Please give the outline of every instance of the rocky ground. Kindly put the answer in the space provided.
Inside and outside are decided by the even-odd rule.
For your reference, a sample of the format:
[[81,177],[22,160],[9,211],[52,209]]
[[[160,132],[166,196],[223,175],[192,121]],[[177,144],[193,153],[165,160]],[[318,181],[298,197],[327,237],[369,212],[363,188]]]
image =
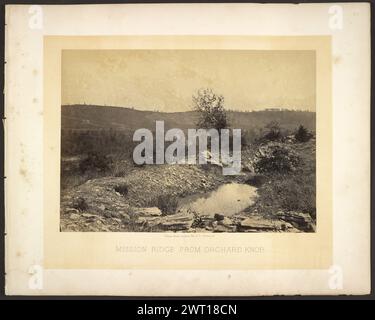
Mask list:
[[198,215],[188,210],[178,211],[173,214],[166,214],[157,207],[157,199],[163,197],[179,199],[192,194],[208,192],[214,190],[222,184],[234,181],[244,183],[253,176],[253,165],[252,156],[254,152],[244,151],[243,174],[235,177],[222,176],[220,167],[209,165],[202,166],[190,165],[154,165],[139,167],[135,167],[122,177],[103,177],[89,180],[80,185],[63,189],[61,193],[61,231],[81,231],[96,232],[112,231],[131,232],[135,231],[146,232],[277,232],[315,232],[315,222],[308,213],[293,211],[279,211],[271,216],[263,215],[256,210],[248,209],[229,217],[223,212],[219,212],[213,216]]
[[[61,196],[61,231],[124,231],[143,230],[142,223],[145,217],[152,218],[163,215],[159,208],[151,208],[160,196],[173,197],[182,197],[198,192],[209,192],[225,182],[225,178],[216,172],[219,168],[204,169],[194,165],[155,165],[141,167],[131,171],[129,175],[122,177],[109,177],[99,178],[87,181],[81,185],[63,190]],[[167,216],[162,218],[168,220]]]

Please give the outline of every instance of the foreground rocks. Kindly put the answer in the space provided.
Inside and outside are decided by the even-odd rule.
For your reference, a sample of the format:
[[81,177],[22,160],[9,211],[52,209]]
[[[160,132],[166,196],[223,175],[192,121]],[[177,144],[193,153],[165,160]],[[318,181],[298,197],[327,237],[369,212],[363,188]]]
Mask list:
[[[107,177],[90,180],[79,186],[62,191],[61,198],[61,222],[60,227],[61,231],[102,232],[190,232],[196,233],[209,232],[307,232],[315,232],[315,222],[308,213],[290,212],[278,212],[271,217],[262,215],[255,212],[241,212],[232,216],[227,216],[219,212],[212,216],[197,214],[188,210],[179,211],[175,214],[164,214],[156,205],[154,200],[159,196],[176,197],[181,198],[191,194],[209,192],[225,182],[225,178],[211,170],[189,165],[165,166],[149,166],[135,170],[125,177]],[[245,181],[248,175],[236,177]]]
[[206,216],[199,216],[192,212],[186,211],[171,215],[163,215],[159,208],[153,207],[149,208],[136,208],[131,214],[123,213],[113,216],[107,216],[83,212],[73,208],[67,209],[62,218],[61,226],[63,231],[117,231],[140,232],[193,232],[197,233],[210,232],[220,233],[223,232],[247,232],[251,233],[262,232],[315,232],[315,225],[308,214],[292,212],[278,213],[277,218],[263,217],[255,214],[241,213],[228,217],[217,213],[214,217]]
[[155,219],[161,216],[160,210],[154,206],[159,196],[174,197],[181,197],[198,192],[209,192],[224,182],[224,178],[211,170],[204,170],[196,166],[190,165],[169,166],[165,165],[137,168],[126,177],[107,177],[90,180],[81,185],[68,189],[62,190],[61,197],[61,231],[135,231],[144,230],[147,221],[148,228],[158,228],[174,230],[180,230],[189,227],[188,218],[177,216],[171,220],[168,216],[163,217],[164,224],[157,223],[161,219]]
[[316,230],[316,226],[314,221],[310,215],[306,213],[299,213],[291,211],[289,212],[278,212],[277,217],[279,219],[288,223],[294,227],[302,231],[307,232],[315,232]]
[[[206,216],[199,216],[194,213],[186,211],[171,215],[164,216],[160,213],[156,214],[157,208],[142,208],[138,211],[143,214],[134,217],[134,223],[137,225],[138,231],[148,231],[159,232],[163,231],[178,232],[194,232],[198,233],[207,232],[286,232],[312,232],[316,229],[314,224],[306,224],[308,219],[305,214],[289,213],[285,213],[285,217],[293,217],[293,222],[285,221],[290,218],[283,220],[242,213],[229,217],[217,213],[214,217]],[[150,214],[145,214],[147,212]]]

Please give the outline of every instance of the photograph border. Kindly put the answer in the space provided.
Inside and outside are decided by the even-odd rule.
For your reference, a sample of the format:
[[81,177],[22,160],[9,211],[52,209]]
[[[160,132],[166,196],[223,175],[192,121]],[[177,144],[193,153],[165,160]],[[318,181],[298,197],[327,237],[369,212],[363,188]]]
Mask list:
[[[331,99],[331,36],[88,36],[46,36],[44,42],[44,78],[50,80],[44,82],[44,213],[44,260],[46,268],[55,269],[124,269],[255,269],[325,269],[332,265],[332,196],[329,191],[332,187],[332,122]],[[61,50],[80,50],[82,49],[108,50],[141,49],[172,49],[176,50],[193,49],[197,50],[210,49],[249,50],[314,50],[316,54],[316,175],[317,229],[315,233],[229,233],[199,234],[182,234],[135,232],[59,232],[60,206],[60,173],[58,169],[60,165],[61,89]],[[243,247],[250,243],[255,247],[264,248],[260,254],[242,254],[232,257],[216,254],[198,254],[191,260],[191,254],[178,251],[182,247],[213,247],[220,246],[225,242],[227,247]],[[143,253],[129,251],[124,254],[115,249],[120,246],[133,247],[146,246],[147,250]],[[167,248],[172,238],[174,243],[173,253],[167,254],[152,251],[154,247]]]
[[[103,299],[124,299],[129,300],[143,299],[146,301],[154,300],[163,301],[169,304],[173,304],[179,301],[189,299],[210,300],[214,299],[221,300],[225,299],[232,300],[286,300],[291,299],[292,294],[294,300],[305,300],[326,299],[331,300],[374,299],[374,295],[373,288],[370,294],[364,295],[352,291],[347,295],[346,291],[339,291],[331,292],[323,290],[320,294],[310,294],[302,293],[302,296],[294,296],[294,292],[290,294],[284,293],[281,297],[280,293],[276,293],[271,296],[264,297],[252,294],[246,296],[230,295],[224,293],[221,297],[206,295],[200,295],[196,296],[186,295],[174,296],[174,301],[170,300],[172,296],[163,296],[155,294],[153,297],[145,296],[141,294],[134,296],[114,294],[110,297],[101,295],[97,296],[93,296],[89,293],[80,293],[79,297],[76,292],[69,296],[69,299],[85,299],[90,298],[94,300]],[[38,296],[38,292],[30,292],[22,288],[21,282],[17,293],[11,293],[19,296],[4,296],[5,280],[5,274],[3,271],[0,283],[3,293],[1,298],[9,300],[20,299],[34,300],[43,299],[66,299],[62,292],[50,291],[47,293],[39,293],[45,296]],[[124,3],[124,1],[112,1],[108,2],[98,1],[55,1],[41,0],[38,4],[95,4]],[[328,3],[337,4],[337,1],[308,1],[304,0],[298,1],[266,1],[264,3],[274,4],[281,3],[292,4],[290,3],[307,4],[313,3],[330,4]],[[374,226],[374,219],[371,219],[371,257],[371,275],[374,275],[374,238],[373,234]],[[374,107],[374,78],[373,74],[375,65],[372,54],[371,59],[371,93],[371,106]],[[374,8],[373,1],[351,1],[345,0],[338,3],[359,3],[371,5],[371,16],[374,17]],[[373,200],[375,196],[373,185],[374,174],[371,170],[371,214],[373,217]],[[34,4],[34,1],[29,0],[19,1],[15,0],[5,1],[8,4]],[[168,1],[144,1],[140,2],[136,1],[126,2],[129,3],[141,4],[156,3],[177,3]],[[371,48],[374,49],[374,38],[375,30],[373,20],[371,18]],[[371,112],[371,137],[374,135],[373,126],[375,113]],[[5,231],[5,211],[0,221],[1,229]],[[371,139],[371,165],[373,162],[374,139]],[[3,258],[5,245],[4,238],[2,238],[1,252]],[[253,1],[237,1],[240,3],[258,3]],[[371,287],[374,288],[374,277],[371,277]],[[226,1],[205,1],[211,3],[221,3]],[[199,1],[191,1],[187,3],[199,3]],[[25,296],[25,294],[32,294],[36,296]],[[4,115],[3,124],[7,122]],[[6,6],[2,6],[3,14]],[[4,14],[0,18],[5,21]],[[5,23],[0,26],[5,29]],[[2,64],[3,72],[6,66]],[[58,272],[55,276],[62,276]],[[2,193],[2,198],[4,201],[4,194]],[[247,306],[245,303],[241,305]],[[5,42],[3,37],[3,43]]]

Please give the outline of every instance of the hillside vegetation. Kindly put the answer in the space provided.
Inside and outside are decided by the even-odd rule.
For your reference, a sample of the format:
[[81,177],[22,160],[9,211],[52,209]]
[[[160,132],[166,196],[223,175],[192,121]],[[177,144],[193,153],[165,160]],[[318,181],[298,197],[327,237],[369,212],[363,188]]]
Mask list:
[[[127,108],[103,106],[79,105],[70,105],[68,106],[62,106],[61,113],[62,125],[62,129],[87,130],[113,129],[134,131],[139,128],[143,128],[154,129],[156,120],[165,120],[165,128],[178,128],[182,129],[195,128],[197,123],[198,115],[195,111],[178,112],[172,113],[149,111],[144,111]],[[274,121],[279,123],[282,128],[289,130],[294,130],[298,125],[302,125],[309,130],[315,131],[315,112],[299,111],[283,110],[285,111],[260,111],[248,112],[228,111],[228,117],[231,128],[240,128],[246,130],[259,130],[269,123]]]
[[[171,113],[102,106],[75,105],[62,107],[61,158],[61,231],[145,231],[204,232],[314,232],[316,223],[315,134],[315,113],[303,111],[265,111],[249,112],[227,111],[226,117],[230,128],[238,128],[242,130],[241,174],[237,176],[223,176],[221,168],[214,164],[196,165],[137,165],[133,162],[132,153],[137,142],[132,141],[134,131],[142,127],[155,131],[155,121],[165,120],[165,130],[172,128],[188,129],[197,127],[198,113],[194,111]],[[179,204],[187,197],[199,195],[203,197],[223,185],[233,183],[254,187],[256,191],[247,196],[252,199],[251,204],[230,217],[222,208],[213,216],[201,215],[193,211],[182,210]],[[236,193],[230,201],[238,205],[242,201]]]

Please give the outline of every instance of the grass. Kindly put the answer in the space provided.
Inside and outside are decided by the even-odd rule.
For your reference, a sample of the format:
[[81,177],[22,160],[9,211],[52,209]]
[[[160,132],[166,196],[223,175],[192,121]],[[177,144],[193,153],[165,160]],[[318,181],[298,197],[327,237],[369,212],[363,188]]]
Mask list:
[[124,177],[132,170],[134,166],[128,158],[126,153],[118,153],[107,157],[101,157],[101,161],[99,165],[95,161],[86,167],[85,170],[81,170],[83,164],[87,164],[87,157],[81,155],[81,160],[77,160],[74,164],[61,161],[61,180],[60,184],[62,190],[78,186],[89,180],[98,178],[111,176],[112,177]]
[[256,208],[258,212],[271,216],[275,215],[279,211],[293,211],[307,213],[309,213],[314,219],[316,215],[315,192],[315,177],[308,175],[289,174],[287,175],[274,175],[269,178],[268,182],[262,185],[258,190],[258,194],[259,196],[253,208],[252,209]]
[[[315,166],[315,154],[314,143],[302,143],[294,144],[293,148],[300,157],[302,161],[295,171],[287,173],[270,173],[263,176],[264,182],[258,186],[258,197],[254,205],[246,211],[256,211],[261,214],[268,216],[272,216],[276,215],[278,211],[294,211],[298,212],[309,213],[314,220],[316,217],[316,189]],[[252,184],[255,181],[250,181],[246,183]]]
[[[245,183],[257,187],[258,197],[253,206],[247,209],[251,212],[255,211],[262,215],[274,216],[279,211],[292,211],[308,213],[314,218],[316,217],[315,143],[314,139],[307,142],[287,143],[283,140],[279,142],[282,147],[280,152],[279,148],[261,163],[261,167],[268,170],[258,170],[257,174],[252,173],[253,169],[250,160],[254,158],[254,154],[257,149],[256,143],[251,143],[242,151],[242,160],[248,175]],[[105,176],[124,177],[134,170],[141,170],[145,167],[138,167],[134,165],[129,157],[129,152],[127,150],[117,153],[111,153],[111,156],[93,156],[88,160],[84,158],[81,168],[65,170],[62,162],[61,189],[77,186],[88,180]],[[161,210],[163,215],[175,214],[178,206],[178,197],[166,194],[159,195],[155,194],[146,194],[142,201],[142,206],[157,207]],[[120,146],[122,134],[118,133],[107,132],[102,144],[112,143],[109,138],[113,138]],[[124,196],[128,195],[128,185],[117,185],[115,190]],[[207,165],[200,168],[204,171],[218,170],[217,174],[221,176],[221,169]],[[283,147],[291,149],[291,152],[286,152]],[[129,228],[140,228],[135,224]],[[293,164],[293,171],[287,165]],[[282,161],[280,166],[280,158]]]
[[84,174],[78,173],[67,173],[61,174],[61,178],[60,182],[61,188],[62,190],[78,186],[84,183],[89,180],[105,176],[105,174],[96,172],[95,171],[91,171],[89,172],[85,172]]

